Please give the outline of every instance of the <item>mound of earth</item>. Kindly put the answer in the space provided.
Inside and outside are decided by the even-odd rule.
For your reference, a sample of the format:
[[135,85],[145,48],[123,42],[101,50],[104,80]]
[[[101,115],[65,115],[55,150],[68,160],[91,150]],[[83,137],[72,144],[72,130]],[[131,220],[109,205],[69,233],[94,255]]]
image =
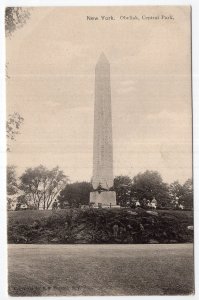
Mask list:
[[[11,213],[8,219],[8,243],[35,244],[82,244],[87,243],[92,244],[105,243],[109,244],[114,243],[126,244],[159,243],[180,243],[193,242],[193,223],[192,216],[182,213],[159,211],[147,211],[140,208],[135,210],[129,209],[94,209],[90,208],[85,210],[77,209],[73,209],[53,211],[43,214],[32,211],[32,216],[30,211],[17,212]],[[21,214],[21,219],[17,214]]]

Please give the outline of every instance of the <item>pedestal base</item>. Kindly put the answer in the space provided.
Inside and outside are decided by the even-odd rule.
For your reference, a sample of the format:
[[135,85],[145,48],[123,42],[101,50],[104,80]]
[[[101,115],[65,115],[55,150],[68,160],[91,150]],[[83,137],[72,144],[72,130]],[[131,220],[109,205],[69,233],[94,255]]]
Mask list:
[[121,207],[116,205],[116,193],[113,191],[103,191],[99,193],[100,192],[96,191],[90,193],[90,203],[93,204],[93,207],[110,207],[108,208],[115,207]]

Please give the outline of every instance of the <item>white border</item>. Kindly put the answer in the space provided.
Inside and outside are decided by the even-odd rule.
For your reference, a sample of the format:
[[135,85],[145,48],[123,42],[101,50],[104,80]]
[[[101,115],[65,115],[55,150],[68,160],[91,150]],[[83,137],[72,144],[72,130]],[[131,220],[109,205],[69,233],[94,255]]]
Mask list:
[[[164,296],[164,299],[187,299],[199,297],[199,263],[197,254],[199,250],[199,170],[199,110],[198,100],[199,96],[199,0],[150,0],[146,1],[140,0],[86,0],[37,0],[0,0],[0,43],[1,47],[0,64],[0,104],[0,164],[0,209],[1,213],[0,218],[0,299],[7,299],[11,298],[7,294],[7,238],[6,233],[7,229],[6,214],[6,182],[5,169],[6,163],[5,130],[6,119],[5,118],[5,73],[5,50],[4,27],[4,8],[7,6],[116,6],[139,5],[192,5],[192,66],[193,98],[193,133],[194,141],[193,145],[194,159],[194,212],[195,216],[194,221],[195,229],[195,241],[194,245],[195,251],[195,296]],[[38,299],[41,297],[11,297],[14,299]],[[154,298],[153,296],[133,296],[133,298],[142,299]],[[55,299],[54,297],[46,297],[43,299]],[[82,295],[81,297],[75,297],[75,299],[82,299]],[[64,297],[56,297],[56,299],[63,299]],[[92,297],[95,299],[99,299],[102,297]],[[67,297],[68,299],[72,299],[74,297]],[[126,297],[116,297],[119,298],[128,298]],[[156,299],[160,297],[157,295]],[[91,297],[84,297],[90,299]]]

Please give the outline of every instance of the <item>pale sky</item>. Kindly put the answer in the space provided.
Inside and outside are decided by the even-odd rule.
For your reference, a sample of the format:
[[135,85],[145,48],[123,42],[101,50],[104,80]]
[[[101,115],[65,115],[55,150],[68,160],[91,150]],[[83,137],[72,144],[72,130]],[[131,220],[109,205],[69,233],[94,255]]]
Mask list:
[[[10,78],[7,82],[7,113],[19,112],[25,119],[20,134],[12,145],[11,151],[8,155],[8,163],[17,165],[19,174],[27,167],[33,167],[42,164],[50,168],[58,165],[72,181],[81,180],[90,180],[92,175],[93,115],[94,117],[94,77],[95,65],[101,52],[105,53],[110,63],[111,73],[113,140],[114,174],[133,176],[148,169],[159,171],[164,181],[169,182],[176,180],[183,182],[192,175],[192,158],[191,154],[192,140],[191,100],[190,13],[189,7],[159,7],[77,8],[67,8],[34,8],[31,12],[31,18],[24,27],[15,32],[13,36],[7,40],[7,60],[9,64],[8,70]],[[140,20],[120,20],[120,16],[137,16]],[[141,16],[159,16],[159,20],[143,20]],[[116,20],[100,21],[102,15],[113,16]],[[172,15],[174,20],[162,20],[160,15]],[[87,16],[99,17],[98,21],[88,21]]]

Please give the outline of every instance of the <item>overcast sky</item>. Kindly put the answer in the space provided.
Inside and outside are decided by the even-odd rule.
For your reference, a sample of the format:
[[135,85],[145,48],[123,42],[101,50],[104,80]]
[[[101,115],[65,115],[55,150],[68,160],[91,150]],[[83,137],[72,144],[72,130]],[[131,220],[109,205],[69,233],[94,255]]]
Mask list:
[[[9,64],[8,70],[10,78],[7,82],[7,113],[19,112],[25,119],[20,134],[12,145],[11,152],[8,156],[8,163],[16,165],[20,174],[25,168],[42,164],[50,168],[59,165],[72,180],[90,180],[92,175],[93,116],[94,112],[94,75],[95,65],[101,52],[105,53],[110,63],[111,71],[114,174],[133,176],[148,169],[159,171],[166,182],[177,180],[183,182],[191,176],[192,170],[191,148],[192,144],[191,119],[191,92],[190,23],[190,11],[188,7],[172,7],[90,8],[34,8],[31,12],[31,18],[24,27],[15,32],[13,36],[7,40],[7,60]],[[111,15],[116,19],[111,21],[100,21],[102,15]],[[137,16],[140,20],[120,20],[120,16]],[[142,16],[159,16],[160,20],[142,20]],[[175,20],[161,20],[161,14],[168,16],[172,15]],[[88,21],[87,16],[99,16],[99,21]]]

